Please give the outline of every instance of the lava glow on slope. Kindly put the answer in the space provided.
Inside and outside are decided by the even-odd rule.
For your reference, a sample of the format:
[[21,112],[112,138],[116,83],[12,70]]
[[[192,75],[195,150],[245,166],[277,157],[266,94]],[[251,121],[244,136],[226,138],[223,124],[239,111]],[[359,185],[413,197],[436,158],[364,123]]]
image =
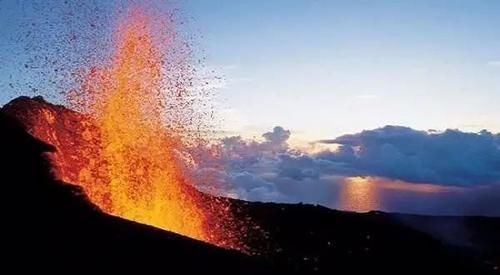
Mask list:
[[[208,197],[192,187],[193,180],[188,171],[185,153],[190,140],[200,138],[186,125],[200,118],[193,115],[193,97],[189,92],[190,78],[186,59],[176,56],[181,50],[171,48],[176,47],[172,39],[157,38],[155,29],[157,22],[150,13],[136,7],[131,9],[118,25],[112,55],[106,65],[91,69],[85,76],[80,89],[67,92],[68,102],[79,110],[84,110],[85,115],[74,112],[70,122],[63,121],[59,114],[44,110],[41,115],[46,122],[45,126],[30,129],[32,134],[56,146],[58,150],[52,157],[56,175],[63,180],[80,185],[92,201],[107,213],[148,224],[224,247],[245,250],[240,240],[243,229],[236,221],[227,202]],[[164,50],[170,51],[169,60],[165,61]]]

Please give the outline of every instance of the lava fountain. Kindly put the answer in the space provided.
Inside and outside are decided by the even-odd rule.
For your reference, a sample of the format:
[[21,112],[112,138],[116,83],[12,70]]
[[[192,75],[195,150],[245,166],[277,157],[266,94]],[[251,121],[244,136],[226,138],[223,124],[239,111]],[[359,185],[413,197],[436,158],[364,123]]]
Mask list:
[[105,85],[98,87],[100,95],[99,104],[95,104],[93,112],[101,133],[102,151],[101,156],[107,164],[107,174],[109,178],[109,203],[103,202],[110,212],[123,217],[150,224],[202,240],[207,240],[208,236],[203,227],[205,216],[203,211],[197,205],[193,194],[190,194],[186,184],[187,178],[175,155],[177,151],[182,151],[182,142],[176,132],[163,127],[161,104],[161,60],[153,43],[148,17],[139,10],[134,10],[125,23],[120,26],[118,36],[118,43],[111,68],[101,72]]
[[[55,167],[55,175],[65,181],[80,185],[86,192],[91,201],[108,213],[161,228],[221,246],[245,250],[240,239],[244,231],[234,217],[227,201],[207,196],[193,187],[194,180],[187,168],[190,162],[186,156],[190,142],[200,138],[193,129],[199,127],[195,122],[200,119],[192,110],[196,99],[190,94],[192,82],[186,58],[178,57],[179,49],[173,39],[164,39],[156,29],[157,23],[149,12],[137,7],[131,9],[117,27],[110,58],[89,70],[81,79],[81,87],[67,93],[68,104],[79,111],[63,117],[61,110],[44,108],[37,116],[45,123],[34,122],[29,130],[35,136],[57,147],[57,152],[51,157]],[[35,115],[24,115],[28,119],[34,120]],[[170,52],[169,59],[165,58],[164,51]]]

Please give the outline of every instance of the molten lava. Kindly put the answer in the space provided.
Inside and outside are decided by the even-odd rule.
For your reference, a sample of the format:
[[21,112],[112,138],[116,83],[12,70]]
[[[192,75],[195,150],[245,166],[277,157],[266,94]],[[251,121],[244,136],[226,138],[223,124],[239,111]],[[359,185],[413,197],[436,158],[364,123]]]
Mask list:
[[[237,223],[227,202],[209,197],[195,189],[186,161],[187,141],[192,133],[185,123],[196,119],[188,109],[192,98],[184,84],[191,82],[182,64],[186,60],[166,60],[162,52],[166,48],[175,46],[171,40],[157,39],[151,15],[135,7],[118,26],[113,52],[109,61],[105,61],[99,68],[93,68],[85,77],[81,88],[68,93],[68,101],[85,112],[85,114],[69,111],[62,106],[33,108],[34,114],[17,115],[29,120],[28,129],[34,136],[56,146],[57,151],[52,157],[55,167],[55,174],[62,180],[80,185],[95,204],[108,213],[155,226],[224,247],[244,249],[238,237],[243,231]],[[171,66],[164,65],[174,61],[181,65]],[[173,74],[176,81],[166,81]]]
[[[102,72],[106,84],[99,88],[101,103],[95,105],[96,122],[101,132],[102,152],[101,157],[107,164],[107,175],[110,179],[108,190],[109,198],[102,197],[98,199],[109,199],[109,203],[105,200],[97,203],[110,212],[123,217],[150,224],[202,240],[209,239],[203,226],[205,217],[201,208],[196,205],[195,199],[186,186],[187,177],[183,172],[183,168],[175,156],[177,150],[182,150],[182,142],[175,132],[167,131],[161,120],[160,102],[161,61],[154,47],[147,17],[135,10],[124,25],[120,27],[119,40],[111,68]],[[90,193],[103,193],[99,187],[90,183]],[[86,179],[84,174],[80,181]]]

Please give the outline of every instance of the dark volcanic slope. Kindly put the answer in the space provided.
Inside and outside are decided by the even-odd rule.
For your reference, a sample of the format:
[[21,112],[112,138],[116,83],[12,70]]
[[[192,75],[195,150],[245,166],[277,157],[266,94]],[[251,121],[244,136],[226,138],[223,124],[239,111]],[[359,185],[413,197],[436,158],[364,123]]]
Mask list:
[[84,270],[97,272],[111,269],[114,273],[136,271],[141,272],[157,270],[162,273],[171,274],[183,273],[226,274],[266,274],[270,272],[270,268],[258,260],[233,251],[229,251],[171,233],[104,214],[88,201],[79,188],[54,180],[50,174],[48,164],[41,154],[53,148],[35,139],[26,133],[16,121],[0,113],[0,147],[2,198],[4,217],[2,221],[2,263],[12,264],[18,270],[26,268],[46,269],[71,272]]
[[500,262],[500,219],[475,217],[432,217],[374,212],[363,214],[337,211],[318,206],[254,203],[230,200],[242,219],[249,216],[260,229],[250,233],[247,242],[261,253],[260,257],[250,257],[233,251],[229,251],[171,233],[104,214],[93,206],[77,187],[53,180],[48,164],[41,154],[54,148],[35,139],[24,131],[18,122],[10,117],[23,112],[23,108],[65,108],[52,105],[40,99],[21,98],[0,111],[0,179],[3,187],[2,198],[4,213],[2,238],[3,262],[14,264],[17,268],[30,267],[48,267],[70,272],[83,269],[93,271],[111,270],[115,273],[136,271],[146,273],[153,271],[170,274],[202,272],[206,274],[356,274],[372,273],[379,274],[498,274]]
[[265,230],[270,241],[265,243],[269,258],[278,266],[287,265],[299,274],[362,274],[368,272],[384,274],[497,274],[500,263],[500,218],[464,217],[433,217],[373,212],[363,214],[331,210],[322,206],[257,203],[245,203],[243,209]]

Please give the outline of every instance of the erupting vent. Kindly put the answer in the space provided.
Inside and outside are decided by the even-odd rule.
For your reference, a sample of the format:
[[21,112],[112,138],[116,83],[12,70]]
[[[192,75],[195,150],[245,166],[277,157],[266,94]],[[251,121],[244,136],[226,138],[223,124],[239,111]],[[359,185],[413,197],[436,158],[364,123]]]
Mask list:
[[148,224],[221,246],[244,250],[241,239],[244,229],[235,219],[227,202],[213,198],[201,193],[192,186],[193,179],[189,172],[188,144],[199,137],[194,130],[197,118],[192,110],[196,101],[190,93],[192,85],[185,58],[176,56],[176,43],[164,37],[158,32],[150,14],[138,8],[133,8],[118,25],[110,60],[91,70],[84,78],[81,88],[67,93],[68,103],[83,113],[72,111],[40,101],[38,108],[32,108],[31,114],[17,114],[25,123],[33,135],[57,147],[57,151],[51,157],[54,163],[56,175],[62,180],[77,184],[84,188],[90,199],[104,211],[125,218]]

